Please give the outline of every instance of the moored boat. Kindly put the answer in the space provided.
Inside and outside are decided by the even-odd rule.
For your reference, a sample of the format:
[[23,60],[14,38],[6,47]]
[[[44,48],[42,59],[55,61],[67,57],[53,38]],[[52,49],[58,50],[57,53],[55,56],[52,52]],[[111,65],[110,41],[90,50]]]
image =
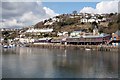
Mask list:
[[88,51],[92,50],[89,48],[84,49],[87,51]]
[[8,45],[4,45],[3,48],[8,48]]

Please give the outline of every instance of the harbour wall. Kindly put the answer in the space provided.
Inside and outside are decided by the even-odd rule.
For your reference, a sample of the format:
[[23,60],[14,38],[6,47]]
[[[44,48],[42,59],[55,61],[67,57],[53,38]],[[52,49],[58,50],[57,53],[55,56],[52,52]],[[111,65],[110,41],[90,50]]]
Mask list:
[[44,48],[48,48],[61,49],[76,49],[87,50],[91,50],[104,51],[115,51],[116,52],[120,50],[120,47],[109,46],[105,45],[69,45],[59,44],[53,43],[49,43],[47,44],[29,44],[25,46],[30,47],[35,47]]

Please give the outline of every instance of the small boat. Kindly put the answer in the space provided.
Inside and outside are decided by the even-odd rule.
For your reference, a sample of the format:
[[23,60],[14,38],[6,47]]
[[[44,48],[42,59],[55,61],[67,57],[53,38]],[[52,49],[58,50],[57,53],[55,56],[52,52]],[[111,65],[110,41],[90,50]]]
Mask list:
[[3,48],[12,48],[16,46],[14,45],[8,44],[10,45],[3,45]]
[[11,48],[15,47],[15,44],[11,44],[7,47]]
[[6,45],[4,45],[3,48],[8,48],[8,46]]
[[89,48],[84,49],[87,51],[88,51],[92,50]]

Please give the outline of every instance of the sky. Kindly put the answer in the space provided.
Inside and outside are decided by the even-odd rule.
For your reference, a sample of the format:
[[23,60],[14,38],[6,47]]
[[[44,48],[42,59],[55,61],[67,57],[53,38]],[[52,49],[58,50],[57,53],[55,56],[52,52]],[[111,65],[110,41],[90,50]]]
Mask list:
[[98,2],[44,2],[43,5],[44,6],[48,7],[53,10],[57,13],[61,14],[66,13],[72,13],[72,11],[77,10],[75,11],[79,11],[78,12],[86,6],[92,7],[95,8],[97,3]]
[[35,25],[37,23],[41,21],[49,18],[52,17],[62,14],[67,13],[73,13],[71,12],[75,10],[78,11],[79,14],[80,12],[85,13],[105,13],[118,12],[118,2],[116,1],[109,1],[93,2],[38,2],[40,1],[32,2],[16,2],[18,1],[14,2],[7,1],[5,2],[0,3],[0,28],[18,28],[27,27],[31,25]]

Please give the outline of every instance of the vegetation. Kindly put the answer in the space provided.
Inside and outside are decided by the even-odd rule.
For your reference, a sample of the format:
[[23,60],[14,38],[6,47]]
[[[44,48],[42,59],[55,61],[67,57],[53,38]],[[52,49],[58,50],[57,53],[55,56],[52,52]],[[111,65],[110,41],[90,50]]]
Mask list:
[[109,18],[110,16],[111,20],[108,24],[108,28],[104,29],[103,28],[103,32],[108,33],[112,33],[118,30],[120,30],[120,14],[116,15],[118,14],[115,14],[111,13],[110,15],[109,13]]
[[[88,32],[92,32],[95,26],[98,28],[100,33],[110,33],[110,34],[117,31],[119,29],[120,31],[120,14],[116,14],[110,13],[111,14],[106,14],[106,16],[102,17],[104,16],[100,16],[96,17],[99,19],[103,19],[105,17],[108,19],[110,19],[105,22],[102,22],[98,23],[94,22],[90,23],[86,23],[80,22],[80,19],[82,18],[78,17],[74,17],[77,16],[77,11],[73,11],[73,15],[63,14],[59,16],[56,16],[57,19],[58,17],[60,21],[57,21],[55,22],[51,25],[44,25],[44,23],[49,22],[53,21],[52,20],[51,18],[44,21],[42,21],[38,23],[33,27],[36,28],[53,28],[54,30],[54,32],[50,33],[41,33],[36,36],[35,34],[26,33],[25,36],[28,37],[36,38],[49,37],[55,37],[57,36],[57,32],[60,31],[60,32],[65,31],[71,32],[76,30],[80,30]],[[17,37],[19,35],[17,31],[3,31],[2,34],[2,36],[6,42],[9,39],[13,39]],[[25,32],[28,28],[23,28],[21,33]],[[70,16],[73,16],[71,19]],[[87,17],[90,18],[90,16]],[[102,23],[104,24],[101,24]]]
[[[53,28],[55,32],[62,31],[66,31],[70,32],[71,31],[83,29],[88,31],[91,32],[95,26],[97,26],[99,30],[100,33],[104,32],[105,33],[112,33],[118,30],[119,29],[120,31],[120,25],[119,27],[120,23],[120,14],[113,13],[107,14],[104,16],[100,16],[100,15],[96,18],[101,19],[105,18],[104,17],[108,19],[110,19],[105,22],[97,23],[96,22],[90,23],[84,23],[82,22],[81,24],[80,20],[81,18],[79,17],[74,17],[76,16],[77,16],[77,11],[73,11],[72,14],[74,15],[63,14],[55,17],[55,18],[59,18],[61,20],[58,22],[54,22],[54,24],[52,25],[47,25],[47,26],[43,24],[47,22],[47,21],[51,21],[52,20],[51,18],[47,20],[43,21],[45,22],[40,22],[35,25],[35,28]],[[69,16],[73,16],[74,18],[70,18]],[[88,16],[89,19],[91,16]],[[104,24],[101,24],[102,23]]]
[[75,24],[75,20],[73,19],[67,19],[67,20],[60,22],[56,23],[59,25],[57,26],[63,26]]

